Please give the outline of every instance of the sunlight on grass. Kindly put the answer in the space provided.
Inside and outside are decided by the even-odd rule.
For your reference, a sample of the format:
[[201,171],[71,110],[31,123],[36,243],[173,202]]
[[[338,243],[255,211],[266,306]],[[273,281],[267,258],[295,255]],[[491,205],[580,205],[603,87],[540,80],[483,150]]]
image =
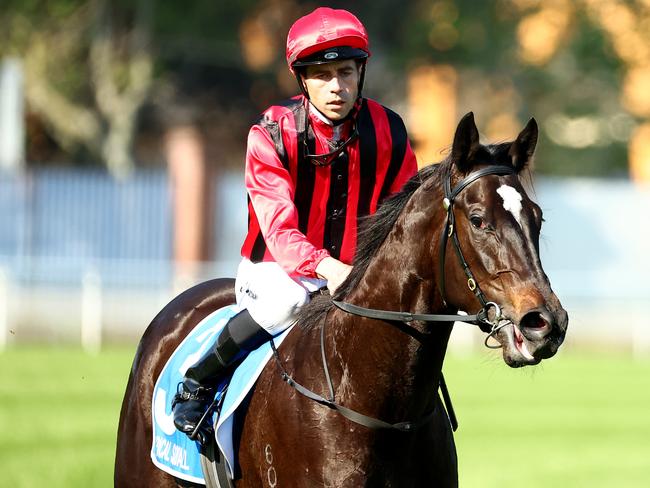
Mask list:
[[[640,362],[625,357],[562,353],[534,369],[511,370],[495,355],[482,351],[469,357],[451,356],[446,359],[445,373],[460,423],[456,438],[459,458],[461,487],[644,487],[650,478],[650,361]],[[76,349],[12,348],[0,355],[0,429],[0,469],[3,473],[3,486],[22,487],[112,487],[116,427],[123,393],[135,348],[106,351],[97,356],[89,356]]]
[[534,487],[564,486],[577,487],[646,487],[650,478],[650,419],[647,412],[650,402],[650,362],[637,362],[627,357],[590,355],[561,354],[535,368],[512,370],[499,361],[487,360],[490,355],[486,352],[482,360],[477,356],[466,358],[451,357],[446,361],[445,372],[455,403],[460,426],[456,436],[460,468],[460,486],[501,487],[519,486]]
[[0,354],[0,369],[3,378],[0,384],[0,426],[2,433],[0,444],[0,469],[4,477],[4,486],[21,487],[105,487],[114,485],[112,479],[116,430],[121,402],[135,348],[106,351],[97,356],[90,356],[77,349],[19,348]]

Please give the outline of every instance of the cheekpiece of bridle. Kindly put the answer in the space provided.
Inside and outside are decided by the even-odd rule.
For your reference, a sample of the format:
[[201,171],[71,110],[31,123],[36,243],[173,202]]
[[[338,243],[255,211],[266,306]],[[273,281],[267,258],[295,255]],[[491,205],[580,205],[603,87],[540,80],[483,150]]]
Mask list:
[[[502,318],[501,309],[497,303],[487,301],[463,254],[456,230],[454,210],[455,200],[460,193],[471,184],[482,177],[488,175],[504,176],[517,173],[511,166],[494,165],[486,167],[471,173],[463,179],[452,189],[451,184],[451,175],[449,170],[444,180],[444,190],[445,196],[442,203],[446,212],[446,219],[441,238],[439,264],[440,278],[438,282],[442,299],[446,305],[445,266],[445,260],[447,243],[450,238],[456,254],[466,276],[468,289],[476,296],[482,307],[477,314],[477,319],[474,323],[483,331],[488,333],[484,344],[490,348],[487,341],[504,325],[500,325]],[[493,319],[488,316],[491,308],[495,309]]]

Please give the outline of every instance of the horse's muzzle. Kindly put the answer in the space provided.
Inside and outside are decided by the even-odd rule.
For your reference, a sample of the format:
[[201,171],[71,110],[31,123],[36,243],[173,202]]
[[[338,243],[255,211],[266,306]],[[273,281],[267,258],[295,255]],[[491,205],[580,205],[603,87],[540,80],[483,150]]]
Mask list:
[[526,339],[528,343],[528,349],[535,359],[540,360],[552,357],[556,352],[564,340],[568,323],[568,314],[561,306],[555,313],[543,306],[529,311],[523,315],[520,321],[519,326],[521,333]]

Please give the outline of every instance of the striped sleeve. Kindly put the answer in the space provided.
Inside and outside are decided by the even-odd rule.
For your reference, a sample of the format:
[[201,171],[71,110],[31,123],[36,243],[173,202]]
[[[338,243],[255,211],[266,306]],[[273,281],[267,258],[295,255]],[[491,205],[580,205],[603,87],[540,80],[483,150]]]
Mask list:
[[315,268],[329,253],[325,250],[319,249],[309,242],[304,234],[299,229],[299,216],[294,200],[295,186],[288,171],[279,158],[273,142],[268,132],[257,125],[252,127],[249,134],[246,159],[245,184],[251,203],[259,222],[260,229],[267,247],[273,258],[288,274],[315,277]]

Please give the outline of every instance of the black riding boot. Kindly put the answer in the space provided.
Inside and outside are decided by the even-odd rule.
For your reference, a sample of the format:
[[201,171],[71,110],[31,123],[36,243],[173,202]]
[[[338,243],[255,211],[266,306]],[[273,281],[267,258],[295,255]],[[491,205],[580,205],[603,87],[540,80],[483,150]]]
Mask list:
[[[219,381],[223,376],[240,362],[247,354],[272,338],[270,334],[255,322],[247,310],[243,310],[229,321],[220,334],[214,347],[209,350],[193,365],[187,370],[183,381],[179,385],[179,389],[172,402],[173,420],[177,429],[189,435],[193,433],[202,416],[214,398]],[[203,445],[211,431],[210,421],[205,421],[197,433],[196,438]]]

